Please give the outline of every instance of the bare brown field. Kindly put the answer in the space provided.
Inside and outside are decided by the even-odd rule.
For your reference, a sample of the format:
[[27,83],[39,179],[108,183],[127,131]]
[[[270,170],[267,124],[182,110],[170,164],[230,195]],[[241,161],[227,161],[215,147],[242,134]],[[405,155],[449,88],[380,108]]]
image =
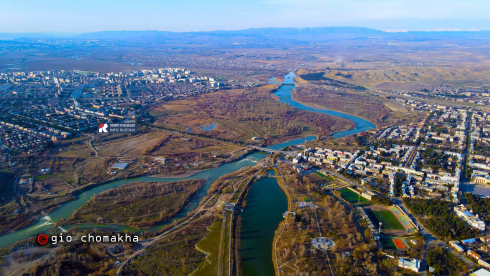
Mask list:
[[190,196],[199,190],[206,180],[201,179],[199,180],[193,180],[170,182],[165,183],[157,182],[136,182],[105,191],[93,197],[72,215],[69,219],[69,223],[75,223],[100,222],[111,224],[115,223],[129,225],[137,227],[147,227],[167,220],[173,216],[184,207],[188,201]]
[[422,84],[417,82],[409,82],[405,83],[401,82],[384,82],[379,85],[375,86],[376,89],[396,90],[411,91],[420,91],[423,89],[427,89],[431,90],[434,85],[438,85],[435,82],[431,84],[427,83],[426,84]]
[[[410,65],[404,66],[394,65],[393,63],[385,61],[373,61],[356,64],[343,64],[342,67],[335,63],[329,63],[317,64],[319,69],[325,71],[325,77],[370,88],[416,91],[423,89],[430,89],[434,86],[441,84],[456,86],[478,88],[490,88],[490,65],[485,57],[478,55],[479,61],[472,60],[470,52],[463,56],[438,52],[424,60],[418,56],[416,61],[414,61],[415,57],[408,55],[397,57],[397,63],[412,62]],[[425,66],[417,65],[416,62],[435,64],[432,66]]]
[[393,111],[399,112],[403,114],[408,113],[410,112],[408,108],[404,105],[399,103],[388,101],[387,102],[383,103]]
[[373,97],[368,96],[364,94],[356,93],[348,91],[348,90],[315,86],[300,86],[292,92],[293,99],[306,104],[313,105],[339,111],[346,113],[355,115],[366,119],[378,125],[382,123],[389,115],[389,109],[385,107],[381,101]]
[[169,133],[161,132],[155,132],[153,133],[148,133],[134,136],[130,136],[130,137],[107,142],[95,142],[94,145],[100,153],[101,156],[108,157],[139,157],[148,154],[151,149],[157,146],[161,142],[168,138]]
[[317,133],[321,135],[327,135],[334,132],[348,129],[354,125],[348,120],[337,118],[323,114],[319,114],[297,110],[275,100],[271,92],[278,86],[271,84],[257,88],[221,91],[189,99],[169,102],[162,105],[151,111],[155,115],[161,114],[165,116],[156,116],[156,123],[168,127],[182,130],[212,123],[217,123],[218,127],[211,131],[204,131],[196,130],[196,133],[204,134],[226,139],[246,142],[254,136],[260,137],[272,141],[288,137]]

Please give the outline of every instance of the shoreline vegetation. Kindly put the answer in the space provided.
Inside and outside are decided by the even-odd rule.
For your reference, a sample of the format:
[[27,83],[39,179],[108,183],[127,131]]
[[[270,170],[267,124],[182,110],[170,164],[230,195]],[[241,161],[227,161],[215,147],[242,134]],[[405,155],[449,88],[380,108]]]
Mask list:
[[[149,177],[158,178],[178,179],[192,176],[203,171],[206,171],[213,168],[208,169],[191,171],[181,174],[177,175],[143,174],[134,175],[129,178],[117,177],[113,179],[104,181],[97,183],[93,183],[85,185],[82,187],[78,187],[69,193],[66,194],[61,197],[52,197],[55,198],[66,198],[68,199],[41,209],[37,212],[32,214],[29,220],[30,224],[23,223],[21,227],[17,228],[13,231],[12,230],[0,232],[0,237],[5,235],[10,234],[16,231],[20,231],[28,228],[36,224],[41,218],[40,212],[44,211],[49,214],[62,206],[62,205],[77,199],[79,194],[96,187],[107,184],[117,181],[124,180],[129,180],[145,176]],[[255,151],[251,150],[235,158],[230,158],[218,165],[216,168],[227,163],[234,162],[241,159],[245,158]],[[288,139],[282,142],[285,142],[291,141],[303,137],[300,135],[295,138],[287,137]],[[123,186],[128,184],[124,184]]]
[[[295,212],[296,216],[289,216],[282,220],[275,232],[273,254],[274,268],[277,274],[277,263],[281,264],[288,263],[290,267],[281,267],[281,275],[294,275],[298,270],[311,273],[343,275],[358,275],[375,274],[377,269],[374,261],[378,247],[372,242],[372,235],[359,225],[351,209],[329,193],[322,190],[318,183],[323,182],[315,180],[317,176],[300,176],[285,164],[280,164],[278,167],[286,182],[286,188],[291,197],[288,196],[289,210]],[[319,236],[330,238],[334,243],[332,249],[325,253],[315,249],[309,249],[304,245],[309,243],[312,237]],[[299,208],[291,201],[305,201],[314,203],[319,208]],[[326,253],[329,257],[329,266],[319,265],[319,261],[326,258]],[[339,253],[340,251],[352,254],[350,259]],[[362,262],[363,266],[353,268],[356,261]]]
[[[353,116],[358,117],[372,123],[378,128],[378,124],[363,116],[354,114],[348,112],[333,108],[323,106],[315,103],[307,102],[297,99],[296,94],[297,93],[291,93],[292,99],[297,102],[310,107],[317,109],[325,110],[329,110],[338,112],[346,114]],[[349,129],[347,130],[350,130],[356,128],[354,127]],[[348,119],[345,120],[348,120],[352,122],[352,121]]]
[[[296,83],[296,89],[291,91],[291,96],[294,101],[313,108],[326,109],[347,114],[353,116],[361,118],[374,124],[378,128],[382,128],[397,123],[403,123],[411,116],[420,116],[419,112],[407,111],[394,110],[390,107],[389,102],[382,100],[382,97],[374,97],[366,93],[359,93],[359,90],[351,87],[346,87],[333,85],[333,87],[319,88],[319,86],[303,85]],[[296,79],[301,79],[301,75],[297,74]],[[343,109],[335,108],[342,107]]]
[[204,179],[199,179],[195,180],[191,180],[171,182],[137,182],[124,185],[104,191],[94,196],[81,207],[74,212],[66,222],[71,224],[88,223],[98,222],[96,223],[125,225],[138,228],[146,228],[166,221],[174,216],[188,204],[190,198],[201,189],[205,181]]
[[[34,213],[23,223],[14,228],[9,229],[4,231],[3,226],[0,230],[0,237],[8,234],[28,228],[40,221],[42,211],[43,211],[49,214],[62,206],[62,205],[77,199],[79,194],[97,187],[118,181],[135,179],[141,177],[175,179],[177,180],[183,178],[190,177],[201,172],[220,167],[222,165],[239,160],[245,157],[254,151],[249,151],[239,156],[225,160],[216,166],[210,168],[199,170],[194,170],[176,175],[148,174],[142,173],[138,174],[134,174],[129,177],[116,177],[112,179],[103,181],[96,183],[92,183],[79,187],[77,187],[68,193],[55,197],[47,198],[50,199],[65,199],[63,200],[57,200],[57,202],[40,209]],[[28,221],[30,223],[24,223]]]
[[[367,121],[374,124],[377,128],[379,124],[378,122],[374,122],[370,119],[369,119],[365,116],[357,114],[354,114],[344,110],[336,109],[333,107],[329,107],[323,106],[317,103],[309,102],[299,99],[298,98],[298,93],[293,93],[298,89],[296,89],[291,92],[291,96],[293,100],[304,105],[314,108],[324,110],[329,110],[338,112],[346,114],[353,116],[358,117]],[[347,120],[351,121],[352,120],[346,119]]]

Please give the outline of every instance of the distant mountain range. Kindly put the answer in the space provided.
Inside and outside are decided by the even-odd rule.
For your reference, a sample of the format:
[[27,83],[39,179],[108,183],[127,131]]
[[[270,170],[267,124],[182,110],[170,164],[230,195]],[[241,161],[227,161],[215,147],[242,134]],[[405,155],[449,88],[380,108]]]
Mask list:
[[38,33],[0,33],[0,40],[10,40],[28,38],[54,38],[54,36],[46,34]]
[[259,28],[240,30],[229,30],[197,32],[143,31],[105,31],[81,34],[72,36],[53,35],[38,33],[0,33],[0,40],[35,39],[72,39],[87,40],[140,41],[155,42],[165,40],[219,40],[240,39],[239,40],[252,38],[270,40],[290,40],[298,42],[334,40],[339,39],[372,38],[392,38],[435,39],[490,39],[490,31],[421,31],[399,32],[387,32],[368,28],[354,27],[317,27],[313,28]]

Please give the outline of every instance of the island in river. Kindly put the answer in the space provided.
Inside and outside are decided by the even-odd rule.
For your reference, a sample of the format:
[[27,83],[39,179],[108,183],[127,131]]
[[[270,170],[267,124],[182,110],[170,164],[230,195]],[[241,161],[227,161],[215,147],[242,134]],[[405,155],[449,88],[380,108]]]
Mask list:
[[71,223],[91,223],[95,222],[102,223],[126,225],[139,228],[152,226],[170,219],[188,203],[191,196],[201,189],[206,180],[204,179],[189,180],[170,182],[137,182],[128,184],[104,191],[94,196],[71,216],[68,220]]

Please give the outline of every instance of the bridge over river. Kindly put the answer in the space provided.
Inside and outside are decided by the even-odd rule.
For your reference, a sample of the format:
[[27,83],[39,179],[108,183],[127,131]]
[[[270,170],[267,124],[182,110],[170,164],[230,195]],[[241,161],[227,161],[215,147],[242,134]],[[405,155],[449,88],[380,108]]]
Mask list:
[[297,152],[287,151],[276,150],[274,149],[262,147],[254,146],[248,146],[249,148],[265,152],[274,153],[279,153],[291,156],[296,156],[297,154]]

